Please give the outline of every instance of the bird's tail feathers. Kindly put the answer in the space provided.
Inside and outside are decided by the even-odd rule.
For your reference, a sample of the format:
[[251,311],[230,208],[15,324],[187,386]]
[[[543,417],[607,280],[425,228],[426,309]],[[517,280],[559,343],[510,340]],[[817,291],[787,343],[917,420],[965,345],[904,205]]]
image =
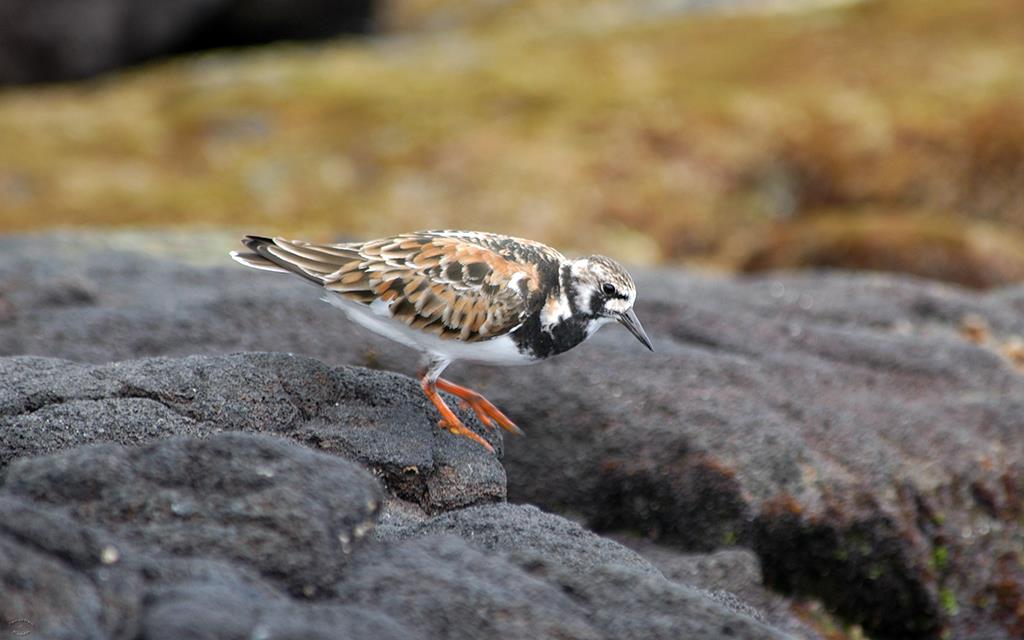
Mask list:
[[241,264],[251,268],[273,272],[282,273],[289,273],[289,271],[279,266],[255,253],[236,251],[231,251],[229,254],[232,259]]
[[248,252],[231,252],[231,257],[239,263],[252,268],[281,273],[293,273],[320,285],[324,285],[326,277],[336,272],[346,264],[359,259],[358,253],[341,245],[316,245],[277,237],[273,238],[248,235],[241,240],[249,250]]

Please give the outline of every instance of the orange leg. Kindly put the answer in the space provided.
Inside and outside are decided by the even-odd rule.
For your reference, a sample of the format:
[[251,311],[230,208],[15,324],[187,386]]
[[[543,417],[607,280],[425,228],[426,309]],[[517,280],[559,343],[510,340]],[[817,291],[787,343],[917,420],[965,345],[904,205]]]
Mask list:
[[480,394],[467,388],[438,377],[436,384],[438,388],[454,395],[466,403],[473,410],[484,425],[493,428],[496,421],[502,428],[518,435],[524,435],[523,431],[516,426],[506,415]]
[[441,415],[439,426],[453,434],[464,436],[480,444],[490,452],[494,453],[493,447],[479,435],[467,428],[448,406],[441,397],[437,390],[437,383],[424,376],[421,380],[421,386],[425,394],[435,406]]

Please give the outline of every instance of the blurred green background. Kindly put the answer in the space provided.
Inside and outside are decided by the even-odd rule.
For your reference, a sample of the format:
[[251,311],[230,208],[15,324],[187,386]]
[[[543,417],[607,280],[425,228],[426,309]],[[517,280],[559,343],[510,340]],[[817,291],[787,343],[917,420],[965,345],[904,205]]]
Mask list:
[[0,88],[0,232],[75,225],[216,227],[320,239],[370,237],[415,229],[445,227],[491,230],[539,239],[570,253],[602,252],[634,264],[682,264],[734,271],[830,266],[905,272],[981,288],[1024,279],[1024,9],[1021,0],[902,0],[753,2],[731,11],[680,11],[672,2],[391,0],[379,12],[376,29],[369,36],[206,52],[153,62],[74,83]]

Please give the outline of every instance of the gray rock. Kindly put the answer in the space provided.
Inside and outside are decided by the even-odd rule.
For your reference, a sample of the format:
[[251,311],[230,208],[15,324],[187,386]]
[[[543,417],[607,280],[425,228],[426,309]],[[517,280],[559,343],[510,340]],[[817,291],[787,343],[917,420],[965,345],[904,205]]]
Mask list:
[[352,463],[282,440],[264,436],[224,433],[201,440],[176,438],[137,448],[114,445],[94,445],[57,454],[17,461],[7,469],[3,492],[66,508],[78,521],[108,528],[136,545],[181,555],[198,555],[235,560],[252,567],[296,593],[311,596],[328,591],[341,574],[350,554],[372,528],[382,496],[373,477]]
[[[439,430],[434,424],[436,414],[415,382],[398,375],[350,367],[330,368],[315,360],[282,354],[243,354],[231,356],[155,359],[94,366],[34,357],[0,358],[0,375],[7,384],[0,388],[0,468],[17,457],[49,453],[83,443],[109,441],[131,445],[177,434],[205,436],[223,430],[261,432],[289,436],[311,446],[361,462],[375,471],[392,493],[432,511],[505,498],[505,474],[495,457],[477,444]],[[486,434],[501,451],[500,435],[492,432]],[[474,419],[463,413],[468,424],[484,429]]]
[[[1024,336],[1024,287],[1014,287],[982,294],[910,278],[833,273],[742,279],[713,278],[663,270],[640,274],[638,311],[658,351],[649,355],[625,332],[609,328],[567,355],[531,368],[486,369],[455,365],[449,376],[484,393],[523,427],[528,437],[507,440],[505,459],[511,500],[566,513],[602,530],[630,530],[691,553],[740,545],[757,553],[766,582],[776,589],[824,599],[827,605],[878,637],[1003,636],[1015,633],[1017,594],[1024,588],[1019,497],[1024,489],[1024,380],[1011,358],[1013,337]],[[359,364],[412,372],[416,356],[359,330],[318,299],[315,290],[291,279],[230,268],[199,268],[155,257],[150,247],[168,243],[161,237],[146,244],[148,254],[97,250],[96,239],[80,235],[0,238],[0,353],[50,355],[95,363],[142,356],[272,349],[317,355],[331,364]],[[967,317],[982,318],[984,330],[964,332]]]
[[531,506],[501,504],[473,507],[438,515],[418,525],[383,534],[389,539],[432,539],[436,536],[456,536],[493,557],[507,560],[535,578],[557,585],[559,595],[566,594],[569,602],[585,611],[584,619],[605,638],[760,638],[785,637],[782,633],[758,623],[759,612],[728,594],[715,594],[671,581],[641,556],[617,543],[600,537],[561,517],[543,512]]
[[344,2],[325,0],[303,0],[288,2],[282,0],[230,2],[226,0],[195,0],[138,4],[123,0],[51,0],[45,3],[26,0],[0,0],[0,84],[52,81],[81,78],[148,58],[187,50],[252,44],[284,39],[324,38],[340,33],[367,32],[372,26],[375,3],[371,0],[348,0]]
[[389,532],[386,528],[375,532],[376,537],[383,539],[405,539],[430,535],[453,535],[468,540],[481,549],[502,552],[522,566],[529,567],[537,563],[556,564],[561,568],[572,573],[586,575],[598,567],[614,566],[635,570],[644,575],[658,574],[657,569],[635,552],[612,540],[598,536],[574,522],[528,505],[513,505],[505,503],[472,507],[440,514],[416,524],[407,524]]
[[[640,312],[661,354],[641,362],[617,347],[614,335],[599,335],[590,351],[580,350],[506,386],[492,395],[531,436],[507,452],[511,499],[535,503],[551,510],[573,509],[599,530],[636,530],[692,552],[740,543],[754,550],[762,561],[766,583],[779,590],[818,597],[877,636],[931,637],[952,629],[1001,635],[1012,631],[1012,613],[989,594],[1001,584],[1024,585],[1020,563],[992,558],[1020,558],[1024,536],[1013,505],[1022,485],[1024,377],[1000,352],[999,343],[1021,330],[1021,317],[992,298],[929,284],[839,276],[732,282],[641,281],[641,291],[660,301]],[[980,346],[964,339],[956,326],[968,312],[988,317],[993,336]],[[538,408],[543,426],[521,417]],[[968,609],[963,602],[987,602],[982,609]]]
[[501,558],[485,554],[465,540],[450,535],[387,543],[361,554],[338,587],[339,597],[358,606],[378,607],[410,628],[419,629],[426,638],[472,638],[492,637],[529,639],[534,638],[596,639],[605,637],[587,622],[587,612],[553,585],[528,575]]
[[284,640],[304,638],[410,640],[421,637],[371,607],[357,607],[334,601],[310,603],[288,597],[247,567],[208,557],[169,556],[151,547],[139,549],[102,529],[84,525],[55,508],[0,492],[0,618],[11,637],[87,639],[239,638],[260,637],[270,640]]
[[736,598],[746,606],[754,609],[753,616],[761,618],[773,627],[799,638],[825,638],[824,630],[813,627],[795,613],[792,601],[765,588],[759,559],[751,550],[736,547],[723,549],[709,553],[682,553],[675,549],[629,535],[614,535],[612,539],[637,552],[670,579],[676,582],[701,588],[719,596]]
[[245,585],[231,584],[229,572],[217,575],[217,581],[183,582],[163,586],[150,592],[153,603],[146,608],[140,624],[140,640],[176,640],[182,638],[218,640],[226,638],[266,638],[270,640],[359,640],[367,638],[386,640],[416,640],[424,637],[376,611],[376,607],[335,604],[307,604],[272,595]]
[[149,553],[130,555],[113,573],[121,579],[126,575],[136,579],[140,605],[134,621],[137,631],[127,637],[149,640],[184,638],[244,638],[261,637],[270,640],[381,638],[385,640],[416,639],[420,637],[415,631],[403,627],[373,607],[357,607],[329,599],[312,602],[283,593],[246,566],[222,560],[199,557],[169,556],[150,549]]
[[356,544],[372,515],[362,504],[373,482],[347,462],[268,436],[228,433],[202,439],[173,438],[142,446],[91,445],[13,462],[0,493],[0,613],[29,624],[44,637],[135,638],[356,638],[411,639],[500,637],[608,639],[624,637],[781,638],[786,636],[752,619],[752,610],[736,601],[670,582],[639,556],[568,521],[530,507],[498,505],[461,509],[388,530],[363,544]]
[[104,600],[99,590],[86,574],[75,569],[90,560],[97,562],[102,549],[94,533],[80,528],[69,518],[42,510],[29,503],[0,496],[0,631],[11,634],[34,635],[50,638],[81,638],[89,640],[108,638],[108,630],[104,618]]

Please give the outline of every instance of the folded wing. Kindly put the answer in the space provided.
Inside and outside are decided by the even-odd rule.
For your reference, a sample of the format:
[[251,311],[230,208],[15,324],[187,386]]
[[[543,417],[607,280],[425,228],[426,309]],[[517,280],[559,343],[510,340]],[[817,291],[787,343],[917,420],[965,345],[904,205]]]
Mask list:
[[[243,241],[250,251],[231,253],[236,261],[257,269],[294,273],[354,302],[370,306],[375,312],[393,317],[411,327],[446,338],[469,342],[485,340],[511,331],[543,302],[537,294],[540,282],[536,264],[515,259],[515,252],[500,252],[468,234],[447,235],[441,232],[420,232],[362,243],[320,244],[277,238],[246,236]],[[534,251],[543,244],[524,248]],[[493,242],[494,236],[481,236]]]

